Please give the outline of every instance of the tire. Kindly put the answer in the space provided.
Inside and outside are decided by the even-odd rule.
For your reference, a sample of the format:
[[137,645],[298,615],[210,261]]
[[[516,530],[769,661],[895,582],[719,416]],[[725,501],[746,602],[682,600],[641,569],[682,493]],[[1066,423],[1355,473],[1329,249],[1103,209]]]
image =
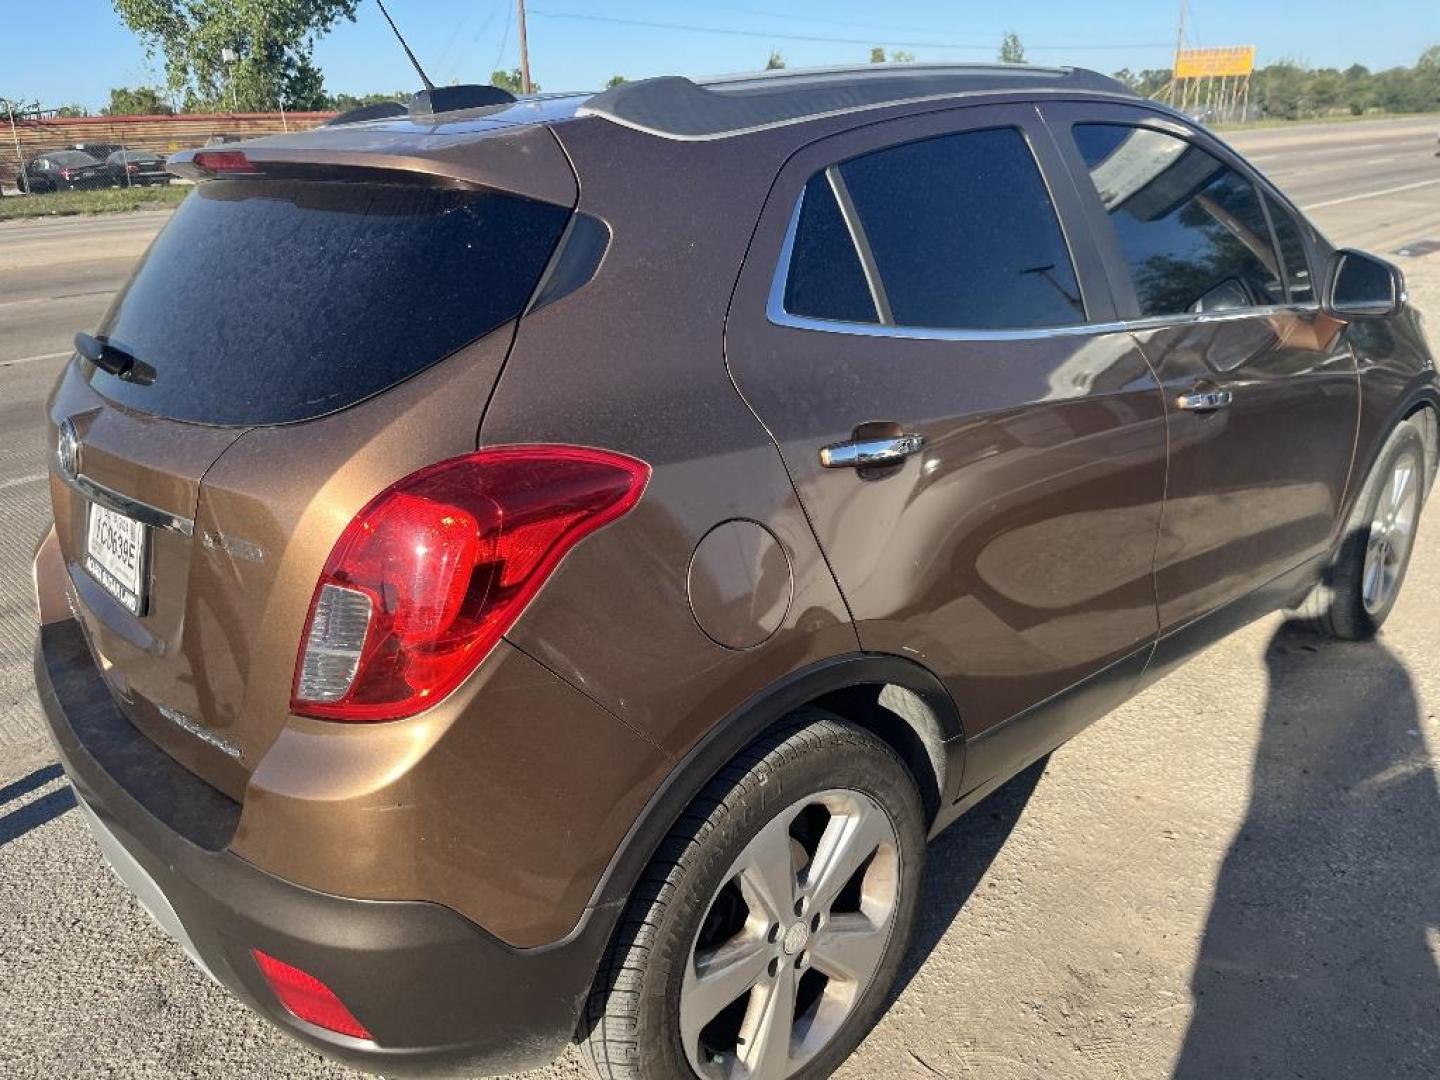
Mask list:
[[[723,1075],[740,1055],[751,1055],[757,1080],[828,1075],[854,1049],[883,1012],[912,934],[925,856],[925,818],[915,781],[899,757],[881,740],[826,711],[804,708],[744,752],[707,786],[663,842],[628,904],[589,997],[579,1039],[586,1062],[601,1080],[659,1080],[700,1074]],[[787,993],[799,994],[798,1041],[765,1038],[769,1001],[784,1002]],[[706,1023],[705,1016],[740,983],[703,982],[699,964],[709,961],[711,971],[744,969],[753,986]],[[826,866],[854,863],[877,836],[879,840],[837,897],[834,889],[846,871],[826,874]],[[769,897],[782,892],[785,881],[802,900],[784,899],[794,911],[775,923]],[[788,876],[763,874],[765,853],[784,852]],[[862,941],[861,951],[834,953],[837,943]],[[721,944],[727,949],[725,967],[713,963]],[[835,977],[846,970],[873,972],[867,976]],[[782,1066],[766,1047],[781,1047]],[[837,967],[836,955],[855,963]],[[798,1044],[798,1060],[787,1055]]]
[[[1413,550],[1416,527],[1429,483],[1426,475],[1430,460],[1420,426],[1414,419],[1398,424],[1383,447],[1357,499],[1336,554],[1323,576],[1296,612],[1301,619],[1320,632],[1342,640],[1367,640],[1376,634],[1389,615],[1400,592]],[[1402,466],[1409,469],[1408,487],[1392,507],[1392,487]],[[1383,502],[1384,517],[1408,528],[1377,529]],[[1384,579],[1376,580],[1377,566]]]

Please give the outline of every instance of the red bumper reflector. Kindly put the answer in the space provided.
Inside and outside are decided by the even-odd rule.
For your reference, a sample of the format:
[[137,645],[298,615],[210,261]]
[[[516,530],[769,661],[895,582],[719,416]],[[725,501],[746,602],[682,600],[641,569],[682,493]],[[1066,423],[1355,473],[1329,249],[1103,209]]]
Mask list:
[[365,1040],[373,1040],[371,1033],[362,1025],[333,991],[320,980],[304,971],[283,962],[257,949],[252,949],[251,953],[260,971],[284,1008],[299,1019],[330,1031]]

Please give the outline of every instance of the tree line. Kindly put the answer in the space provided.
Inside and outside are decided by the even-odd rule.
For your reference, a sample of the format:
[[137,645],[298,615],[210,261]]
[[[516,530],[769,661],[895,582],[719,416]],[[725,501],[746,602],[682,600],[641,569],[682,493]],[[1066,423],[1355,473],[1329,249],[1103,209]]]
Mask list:
[[[408,99],[409,91],[356,94],[327,92],[312,57],[315,40],[342,19],[354,21],[358,0],[259,0],[241,5],[210,0],[178,6],[171,0],[112,0],[123,21],[142,38],[149,56],[164,63],[165,85],[113,88],[102,115],[164,114],[186,112],[342,111],[382,101]],[[1255,70],[1250,79],[1250,116],[1295,119],[1342,114],[1440,112],[1440,44],[1424,49],[1415,64],[1374,71],[1358,63],[1346,68],[1314,68],[1296,59],[1282,59]],[[1132,70],[1115,71],[1114,77],[1145,97],[1163,98],[1172,86],[1171,68]],[[995,56],[1006,63],[1026,63],[1025,49],[1018,33],[1005,32]],[[874,63],[914,62],[914,53],[874,46],[868,57]],[[519,68],[492,71],[490,83],[519,94]],[[769,69],[786,67],[782,53],[772,50],[764,66]],[[61,116],[86,116],[83,106],[67,105],[58,110]],[[610,88],[627,80],[617,73],[605,85]]]

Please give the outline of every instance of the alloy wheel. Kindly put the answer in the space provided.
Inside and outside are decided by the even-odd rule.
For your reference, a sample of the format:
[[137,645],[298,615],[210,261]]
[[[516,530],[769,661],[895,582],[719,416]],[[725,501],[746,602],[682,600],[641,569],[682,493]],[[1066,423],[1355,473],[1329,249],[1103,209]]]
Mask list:
[[1383,610],[1392,600],[1412,544],[1419,504],[1419,461],[1413,452],[1408,451],[1397,457],[1385,486],[1381,490],[1370,526],[1361,583],[1361,598],[1367,612],[1374,615]]
[[779,1079],[798,1072],[840,1030],[869,985],[884,957],[898,904],[901,877],[896,829],[880,805],[860,791],[833,789],[799,799],[765,825],[743,850],[710,902],[686,962],[680,993],[680,1034],[689,1063],[702,1077]]

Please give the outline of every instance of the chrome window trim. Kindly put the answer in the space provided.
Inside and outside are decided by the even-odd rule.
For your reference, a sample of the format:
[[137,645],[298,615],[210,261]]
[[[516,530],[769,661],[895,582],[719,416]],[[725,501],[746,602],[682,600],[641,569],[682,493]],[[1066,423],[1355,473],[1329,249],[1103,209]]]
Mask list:
[[1270,305],[1212,312],[1190,313],[1023,329],[972,329],[916,327],[877,323],[856,323],[794,315],[785,309],[784,297],[804,196],[803,186],[791,213],[767,299],[766,313],[769,323],[788,328],[865,337],[949,341],[1007,341],[1159,329],[1183,325],[1227,322],[1245,318],[1263,317],[1284,312],[1302,314],[1319,312],[1319,303]]
[[1317,303],[1300,304],[1276,304],[1217,311],[1146,317],[1123,321],[1123,325],[1129,330],[1137,331],[1189,324],[1201,324],[1234,321],[1245,318],[1263,317],[1283,313],[1303,314],[1316,313],[1321,309]]
[[194,523],[192,519],[173,514],[137,499],[122,494],[86,476],[82,473],[72,478],[57,473],[63,481],[89,500],[130,518],[152,527],[178,532],[185,536],[193,536]]
[[[828,166],[824,174],[834,197],[861,266],[878,320],[883,325],[895,325],[893,314],[864,225],[860,218],[838,164]],[[802,208],[805,189],[801,190],[799,201]]]

